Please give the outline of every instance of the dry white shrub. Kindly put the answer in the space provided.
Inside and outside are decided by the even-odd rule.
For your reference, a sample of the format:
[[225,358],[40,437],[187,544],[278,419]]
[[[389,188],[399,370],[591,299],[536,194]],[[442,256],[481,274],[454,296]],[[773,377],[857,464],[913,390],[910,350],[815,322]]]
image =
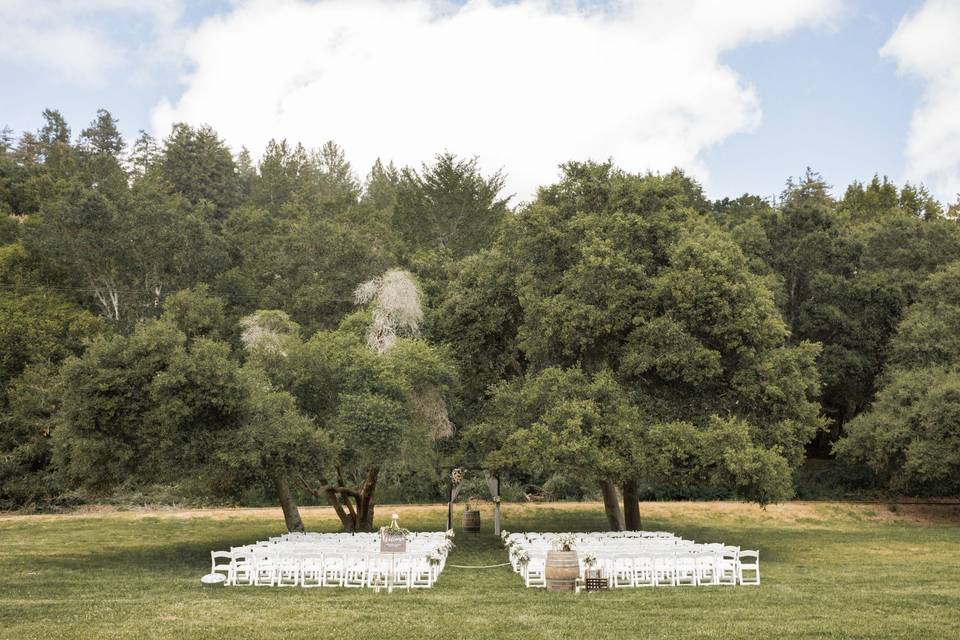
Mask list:
[[392,347],[399,335],[418,335],[420,323],[423,319],[420,291],[412,275],[404,270],[395,269],[387,271],[384,275],[359,285],[354,292],[356,304],[366,304],[373,301],[372,321],[367,337],[367,342],[371,349],[379,353],[385,353]]
[[431,389],[413,397],[414,410],[424,422],[430,426],[431,432],[431,438],[435,441],[453,436],[453,425],[449,419],[445,401],[436,389]]
[[296,332],[297,326],[285,312],[275,311],[260,311],[240,319],[240,325],[242,329],[241,340],[247,350],[258,351],[285,356],[282,346],[285,339]]

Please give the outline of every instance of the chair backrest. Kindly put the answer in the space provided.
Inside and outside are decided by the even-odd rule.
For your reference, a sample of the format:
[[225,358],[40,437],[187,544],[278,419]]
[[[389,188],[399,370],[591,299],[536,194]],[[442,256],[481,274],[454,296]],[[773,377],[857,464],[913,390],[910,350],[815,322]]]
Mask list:
[[[234,557],[232,553],[227,551],[211,551],[211,573],[215,573],[218,568],[222,569],[226,569],[230,567],[233,561]],[[218,560],[224,560],[225,562],[218,563]]]

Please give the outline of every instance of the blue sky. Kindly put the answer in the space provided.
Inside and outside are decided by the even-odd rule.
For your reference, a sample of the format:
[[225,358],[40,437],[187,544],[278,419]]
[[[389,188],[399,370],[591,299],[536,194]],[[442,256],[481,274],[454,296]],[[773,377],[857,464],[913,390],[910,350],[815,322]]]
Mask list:
[[854,4],[836,30],[802,30],[781,40],[742,47],[724,56],[723,60],[755,83],[762,103],[763,121],[757,131],[734,135],[705,154],[705,161],[711,171],[714,189],[726,196],[744,191],[766,195],[778,192],[786,176],[801,174],[808,165],[819,171],[838,189],[854,180],[868,180],[875,172],[903,182],[906,170],[905,150],[911,114],[923,94],[920,82],[898,74],[894,61],[877,54],[906,12],[917,9],[922,2],[897,0],[862,0]]
[[[269,137],[290,137],[316,147],[329,137],[342,143],[361,175],[376,155],[414,164],[443,149],[479,156],[483,166],[504,168],[521,198],[554,175],[556,163],[575,157],[613,158],[629,170],[662,170],[678,164],[701,178],[712,197],[779,193],[786,178],[812,166],[841,191],[848,182],[878,174],[927,183],[942,200],[954,201],[960,186],[960,146],[938,142],[960,136],[960,106],[949,101],[960,92],[937,65],[959,65],[956,48],[943,43],[941,56],[932,26],[960,18],[956,4],[942,0],[785,0],[776,3],[691,1],[679,10],[613,2],[619,13],[600,20],[588,8],[553,7],[531,2],[497,4],[475,1],[438,16],[429,0],[312,3],[151,0],[129,5],[117,0],[0,0],[0,69],[7,88],[0,96],[0,126],[36,130],[44,107],[60,108],[77,133],[101,106],[111,110],[129,140],[142,128],[160,135],[176,120],[212,124],[236,149],[243,143],[256,154]],[[880,51],[903,26],[896,51]],[[917,113],[927,116],[925,128],[910,126]]]

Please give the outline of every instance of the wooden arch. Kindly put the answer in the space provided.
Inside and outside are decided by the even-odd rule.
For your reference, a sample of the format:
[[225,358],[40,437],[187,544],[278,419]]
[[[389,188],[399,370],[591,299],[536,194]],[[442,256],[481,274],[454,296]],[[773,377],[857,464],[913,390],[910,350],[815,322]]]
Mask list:
[[494,499],[494,533],[499,537],[501,530],[500,526],[501,514],[500,489],[500,474],[491,474],[486,468],[471,466],[447,466],[440,468],[447,472],[448,484],[448,505],[447,530],[453,529],[453,504],[458,496],[463,480],[458,483],[454,482],[453,474],[454,470],[471,471],[483,471],[488,488]]

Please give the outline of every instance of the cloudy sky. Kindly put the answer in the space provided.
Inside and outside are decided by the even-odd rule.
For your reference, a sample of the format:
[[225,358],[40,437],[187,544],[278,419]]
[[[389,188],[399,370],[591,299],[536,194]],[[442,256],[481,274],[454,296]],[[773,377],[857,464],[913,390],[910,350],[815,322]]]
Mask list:
[[569,159],[613,159],[627,170],[665,170],[678,165],[698,176],[712,197],[778,193],[785,179],[812,165],[837,187],[881,173],[899,181],[924,182],[941,200],[955,201],[960,183],[960,0],[579,0],[466,0],[0,0],[0,123],[21,130],[38,128],[43,107],[59,108],[78,132],[101,106],[111,110],[130,139],[142,128],[162,137],[173,122],[211,123],[236,150],[244,144],[256,155],[270,138],[290,138],[315,147],[332,138],[341,144],[361,175],[378,155],[401,164],[417,164],[444,150],[478,157],[486,169],[504,168],[520,200],[556,176],[556,164]]

